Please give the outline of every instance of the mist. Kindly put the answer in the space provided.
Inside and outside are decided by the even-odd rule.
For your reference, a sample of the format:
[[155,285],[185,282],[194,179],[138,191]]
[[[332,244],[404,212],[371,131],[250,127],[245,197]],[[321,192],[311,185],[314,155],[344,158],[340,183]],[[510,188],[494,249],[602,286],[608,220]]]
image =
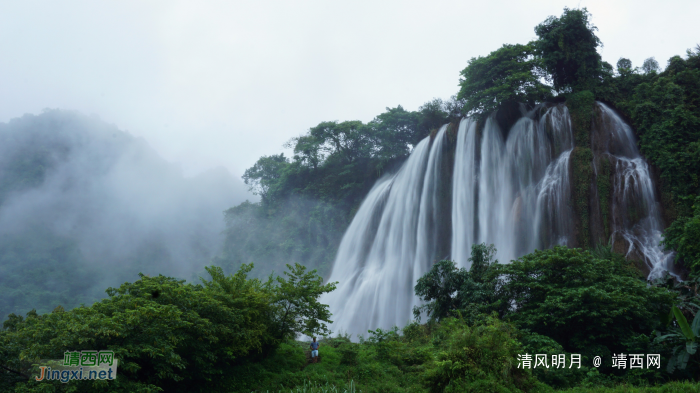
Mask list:
[[190,280],[195,279],[222,249],[225,210],[253,197],[242,182],[222,167],[209,170],[193,177],[185,177],[180,167],[161,158],[145,141],[93,117],[67,111],[45,110],[41,115],[27,115],[0,124],[0,294],[0,312],[3,320],[9,313],[25,313],[32,308],[44,313],[59,305],[67,309],[82,303],[88,304],[105,295],[104,288],[139,279],[138,273],[153,275],[161,274]]

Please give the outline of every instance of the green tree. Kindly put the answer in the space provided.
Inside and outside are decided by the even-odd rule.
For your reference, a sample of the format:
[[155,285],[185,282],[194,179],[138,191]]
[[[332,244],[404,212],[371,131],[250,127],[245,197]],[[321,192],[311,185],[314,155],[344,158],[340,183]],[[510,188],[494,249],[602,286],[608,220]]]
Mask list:
[[347,163],[366,155],[371,144],[363,123],[359,121],[348,121],[342,122],[333,121],[321,123],[310,129],[307,135],[295,138],[289,143],[294,145],[295,159],[305,163],[315,168],[325,160],[339,160]]
[[663,243],[667,249],[673,249],[677,251],[676,260],[688,268],[692,276],[700,277],[700,197],[696,197],[694,206],[695,214],[691,217],[682,217],[673,222],[665,233],[665,238]]
[[618,61],[616,65],[618,71],[621,75],[629,73],[633,71],[632,67],[632,63],[629,59],[621,57]]
[[446,102],[441,99],[436,98],[431,101],[427,102],[420,107],[417,113],[418,119],[413,140],[411,142],[412,145],[417,145],[421,140],[429,135],[434,130],[438,129],[443,125],[449,122],[451,113],[450,109],[458,104],[453,101]]
[[[55,312],[38,316],[29,316],[3,337],[4,345],[13,345],[19,352],[14,354],[21,361],[30,364],[38,359],[61,359],[66,350],[111,349],[120,362],[118,378],[107,388],[94,381],[78,381],[71,384],[82,390],[125,391],[208,391],[221,382],[225,365],[260,345],[260,341],[238,339],[251,334],[245,323],[248,310],[230,309],[208,295],[201,286],[186,285],[180,281],[162,276],[152,278],[144,276],[135,283],[127,283],[116,289],[108,289],[109,298],[88,307],[80,307],[67,312]],[[37,390],[49,382],[36,383],[30,380],[25,388],[30,391]],[[53,388],[62,388],[58,382]]]
[[602,45],[600,39],[595,35],[596,27],[590,23],[591,14],[585,9],[573,9],[565,8],[561,18],[551,16],[534,29],[539,38],[536,42],[537,57],[541,60],[543,66],[549,74],[553,83],[554,89],[560,92],[590,89],[599,79],[601,72],[601,57],[597,51],[597,47]]
[[425,312],[430,320],[439,320],[449,316],[451,311],[458,309],[459,305],[454,296],[462,285],[468,273],[464,268],[458,269],[455,262],[447,260],[441,260],[433,265],[427,273],[418,279],[415,289],[416,295],[423,301],[427,303],[419,307],[417,305],[413,310],[414,316],[419,320],[421,312]]
[[373,131],[377,149],[377,155],[386,162],[398,158],[402,158],[408,155],[410,146],[415,144],[415,141],[421,139],[418,131],[418,123],[420,119],[419,113],[407,111],[400,105],[395,108],[386,108],[387,111],[375,117],[368,125]]
[[659,64],[658,63],[655,59],[654,57],[649,57],[651,58],[648,58],[644,61],[642,66],[642,70],[645,74],[649,74],[653,72],[655,73],[659,72],[660,68]]
[[589,252],[558,246],[550,250],[536,251],[506,265],[498,265],[492,272],[492,278],[499,281],[497,294],[501,314],[521,327],[536,333],[550,337],[562,345],[565,350],[577,353],[602,356],[627,350],[626,345],[641,334],[649,335],[659,324],[658,314],[668,310],[674,297],[667,289],[648,286],[634,266],[628,264],[620,255],[610,253],[611,259],[595,259]]
[[331,333],[324,322],[333,323],[330,319],[331,315],[328,305],[321,304],[318,300],[322,294],[333,291],[336,287],[337,282],[323,284],[323,279],[316,274],[316,270],[306,272],[306,267],[297,263],[295,266],[287,265],[289,271],[284,273],[287,277],[276,277],[276,286],[273,291],[272,303],[275,307],[276,337],[281,340],[294,338],[299,334],[304,334],[308,336],[327,335]]
[[460,88],[457,99],[464,100],[463,113],[470,114],[488,114],[500,106],[507,103],[527,103],[533,105],[551,97],[551,88],[540,81],[543,76],[539,61],[534,57],[535,51],[534,42],[526,45],[513,45],[507,44],[485,57],[472,58],[466,68],[461,71]]
[[280,153],[279,155],[263,156],[255,163],[253,167],[247,169],[242,177],[245,183],[249,186],[249,190],[253,192],[255,195],[259,195],[264,199],[268,197],[271,188],[275,187],[277,183],[282,175],[283,171],[289,164],[288,159],[284,157],[284,153]]
[[427,273],[419,279],[415,287],[415,294],[426,304],[413,308],[414,316],[418,319],[421,313],[425,312],[431,321],[441,320],[452,315],[457,311],[474,311],[489,312],[488,308],[494,300],[495,284],[491,272],[498,263],[494,258],[497,249],[492,245],[482,244],[473,244],[469,261],[471,262],[470,270],[458,269],[454,261],[444,260],[435,263]]

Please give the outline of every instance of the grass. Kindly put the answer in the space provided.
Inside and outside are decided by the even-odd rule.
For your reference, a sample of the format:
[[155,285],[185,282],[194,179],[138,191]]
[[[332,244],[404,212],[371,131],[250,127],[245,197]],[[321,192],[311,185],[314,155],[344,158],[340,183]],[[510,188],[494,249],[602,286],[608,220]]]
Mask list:
[[[357,390],[352,381],[347,385],[343,387],[338,387],[334,385],[329,385],[327,382],[324,386],[315,382],[308,381],[304,381],[304,386],[298,386],[289,390],[278,390],[277,393],[347,393],[362,393],[362,390]],[[265,393],[270,393],[270,391],[266,391]]]
[[655,386],[640,386],[651,383],[647,380],[603,375],[592,369],[578,373],[564,372],[560,378],[548,378],[549,383],[560,384],[556,386],[547,385],[531,370],[516,369],[517,361],[508,367],[494,365],[507,365],[511,356],[524,350],[519,341],[519,333],[511,325],[496,319],[477,326],[469,326],[457,320],[435,326],[411,324],[404,329],[402,335],[388,330],[357,343],[345,337],[326,338],[321,340],[319,363],[307,363],[308,342],[289,342],[281,345],[276,352],[264,360],[233,367],[232,372],[237,380],[232,393],[345,393],[492,392],[641,393],[700,392],[700,382],[670,382]]
[[700,383],[686,382],[670,382],[663,385],[651,387],[637,387],[626,385],[620,385],[613,387],[578,387],[562,391],[564,393],[700,393]]

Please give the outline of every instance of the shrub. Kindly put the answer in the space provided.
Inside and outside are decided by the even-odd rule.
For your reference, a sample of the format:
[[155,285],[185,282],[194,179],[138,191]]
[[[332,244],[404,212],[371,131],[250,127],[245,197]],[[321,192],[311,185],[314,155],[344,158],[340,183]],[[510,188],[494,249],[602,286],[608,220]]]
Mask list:
[[438,359],[428,365],[424,377],[424,384],[432,392],[483,392],[532,391],[543,386],[531,375],[530,369],[518,368],[517,357],[523,347],[517,340],[515,326],[491,316],[482,324],[468,327],[461,319],[449,318],[442,321],[439,328],[444,338],[437,342]]

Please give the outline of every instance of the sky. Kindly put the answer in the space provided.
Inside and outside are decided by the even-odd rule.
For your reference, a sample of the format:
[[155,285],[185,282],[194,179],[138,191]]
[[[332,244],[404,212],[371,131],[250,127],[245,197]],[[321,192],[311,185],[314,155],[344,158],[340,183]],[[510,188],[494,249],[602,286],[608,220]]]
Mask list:
[[536,38],[534,27],[551,15],[560,16],[564,7],[589,9],[604,47],[599,50],[604,60],[614,65],[620,57],[628,57],[636,67],[653,55],[664,68],[667,59],[699,44],[697,21],[700,9],[699,1],[376,1],[129,1],[18,1],[0,0],[0,123],[27,113],[39,114],[45,108],[70,109],[93,115],[147,141],[165,160],[178,163],[187,177],[221,165],[238,178],[262,156],[284,152],[283,144],[323,121],[371,120],[387,108],[399,105],[410,111],[435,98],[447,99],[458,92],[459,74],[471,57],[483,56],[505,44],[525,43]]

